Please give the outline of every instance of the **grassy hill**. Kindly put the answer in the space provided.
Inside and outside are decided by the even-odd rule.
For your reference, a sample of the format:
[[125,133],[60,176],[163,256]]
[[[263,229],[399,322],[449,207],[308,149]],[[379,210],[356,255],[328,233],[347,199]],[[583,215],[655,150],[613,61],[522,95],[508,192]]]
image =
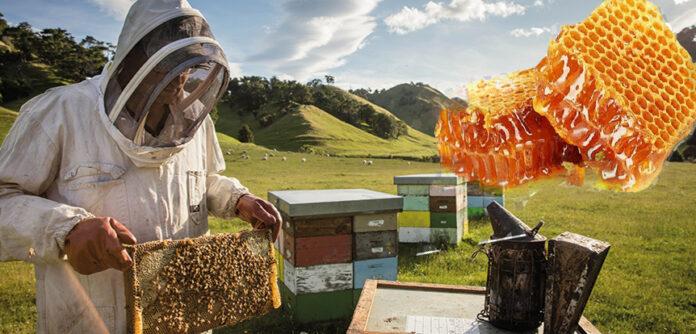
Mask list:
[[299,107],[297,112],[283,116],[271,125],[255,132],[256,143],[265,147],[288,151],[298,151],[322,153],[344,156],[403,157],[428,157],[436,154],[434,138],[426,136],[414,130],[409,131],[409,135],[402,135],[398,139],[386,140],[368,133],[344,122],[316,107],[303,105]]
[[[241,115],[224,102],[218,106],[219,117],[215,127],[221,132],[230,136],[236,137],[242,125],[247,124],[253,129],[256,144],[269,148],[287,151],[325,153],[342,156],[367,157],[394,157],[415,158],[430,157],[436,155],[436,139],[408,126],[407,134],[401,136],[397,139],[383,139],[347,123],[312,105],[305,105],[299,106],[297,112],[287,114],[274,121],[270,126],[262,127],[256,119],[250,114]],[[335,87],[329,87],[333,91],[355,100],[362,104],[369,104],[378,112],[395,117],[391,112],[365,99]]]
[[449,98],[439,91],[426,84],[416,83],[418,84],[401,84],[382,92],[375,92],[366,97],[372,102],[390,111],[396,116],[414,128],[426,134],[433,135],[435,127],[440,111],[444,108],[450,108],[458,104],[458,101]]

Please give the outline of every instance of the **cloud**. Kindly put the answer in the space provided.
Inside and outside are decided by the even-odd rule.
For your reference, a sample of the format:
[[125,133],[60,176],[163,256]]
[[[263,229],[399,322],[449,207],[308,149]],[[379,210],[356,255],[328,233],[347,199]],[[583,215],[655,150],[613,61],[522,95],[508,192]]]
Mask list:
[[526,8],[518,3],[500,1],[494,2],[487,2],[483,0],[452,0],[448,5],[441,2],[428,2],[422,10],[410,7],[403,7],[401,11],[387,17],[384,21],[391,31],[398,34],[406,34],[446,20],[452,20],[462,22],[466,22],[474,20],[478,20],[482,21],[491,16],[507,17],[513,15],[521,15],[525,13]]
[[678,15],[668,22],[669,25],[674,32],[677,33],[686,28],[691,26],[696,25],[696,7],[682,11]]
[[526,37],[539,36],[543,34],[549,34],[555,31],[556,30],[552,27],[533,27],[528,29],[518,28],[511,31],[510,30],[510,35],[514,36],[515,37]]
[[680,5],[678,4],[683,4],[690,1],[691,0],[674,0],[675,4]]
[[267,47],[261,52],[250,57],[247,61],[267,64],[274,70],[280,74],[300,80],[305,80],[314,75],[324,73],[328,70],[342,66],[346,62],[345,58],[360,49],[365,43],[367,37],[374,31],[376,24],[374,17],[369,15],[376,6],[380,0],[336,0],[332,1],[314,0],[290,0],[283,5],[285,17],[274,31],[270,33],[266,41]]
[[533,6],[538,7],[540,7],[544,5],[544,2],[541,0],[535,0],[533,4]]
[[88,0],[94,4],[98,7],[104,12],[118,20],[124,20],[131,6],[136,0]]

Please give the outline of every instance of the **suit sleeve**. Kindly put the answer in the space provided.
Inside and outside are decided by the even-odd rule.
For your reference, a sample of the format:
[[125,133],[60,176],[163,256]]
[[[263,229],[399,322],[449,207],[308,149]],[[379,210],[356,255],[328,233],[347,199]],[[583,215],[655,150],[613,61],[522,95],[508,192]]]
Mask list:
[[225,170],[225,161],[217,138],[212,120],[208,117],[205,121],[204,127],[206,132],[207,152],[207,162],[208,170],[206,182],[207,188],[207,203],[209,211],[214,215],[223,219],[227,219],[235,217],[235,210],[236,204],[240,197],[251,192],[236,178],[225,176],[220,174]]
[[60,164],[60,149],[55,142],[46,132],[36,117],[40,110],[50,108],[54,101],[48,92],[24,104],[20,114],[0,148],[0,261],[20,260],[38,263],[45,262],[53,262],[61,260],[65,237],[78,222],[93,215],[85,210],[46,199],[42,196],[54,181]]

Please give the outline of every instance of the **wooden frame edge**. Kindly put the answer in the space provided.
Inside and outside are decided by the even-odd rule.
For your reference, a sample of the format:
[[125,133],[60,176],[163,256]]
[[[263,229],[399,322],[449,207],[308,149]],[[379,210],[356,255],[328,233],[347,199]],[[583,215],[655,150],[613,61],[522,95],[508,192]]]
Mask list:
[[[365,283],[357,305],[354,312],[353,317],[346,333],[349,334],[408,334],[406,333],[389,333],[373,332],[367,331],[367,324],[377,288],[384,287],[418,289],[433,291],[469,293],[478,294],[485,294],[485,287],[475,286],[470,286],[448,285],[428,283],[407,282],[376,280],[368,279]],[[602,334],[589,320],[582,316],[577,326],[583,334]]]

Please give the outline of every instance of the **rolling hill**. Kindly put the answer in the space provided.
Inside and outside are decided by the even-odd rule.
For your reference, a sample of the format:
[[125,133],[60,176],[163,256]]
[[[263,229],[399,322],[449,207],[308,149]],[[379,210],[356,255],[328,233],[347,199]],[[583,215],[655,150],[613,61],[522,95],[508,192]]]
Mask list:
[[[408,126],[406,135],[402,135],[397,139],[383,139],[343,121],[323,110],[313,105],[300,105],[296,107],[296,111],[282,116],[267,127],[262,127],[256,119],[250,114],[241,115],[224,102],[218,105],[219,117],[216,124],[217,131],[237,138],[239,130],[243,124],[248,124],[254,133],[256,144],[269,148],[287,151],[310,152],[342,156],[367,157],[429,158],[437,155],[436,144],[436,139]],[[327,87],[332,91],[354,100],[361,104],[371,105],[377,112],[398,118],[389,111],[359,96],[355,95],[336,87]]]
[[365,96],[369,101],[390,111],[397,117],[415,129],[429,135],[434,135],[435,126],[440,112],[443,108],[451,108],[460,105],[462,100],[449,98],[439,91],[426,84],[419,83],[409,84],[405,83],[393,87],[385,91],[376,91]]
[[298,151],[320,153],[343,156],[401,157],[429,157],[436,154],[435,145],[435,139],[414,130],[410,129],[408,134],[393,140],[386,140],[373,135],[344,122],[313,105],[301,105],[296,112],[285,115],[271,125],[255,132],[256,143],[265,147],[288,151]]

